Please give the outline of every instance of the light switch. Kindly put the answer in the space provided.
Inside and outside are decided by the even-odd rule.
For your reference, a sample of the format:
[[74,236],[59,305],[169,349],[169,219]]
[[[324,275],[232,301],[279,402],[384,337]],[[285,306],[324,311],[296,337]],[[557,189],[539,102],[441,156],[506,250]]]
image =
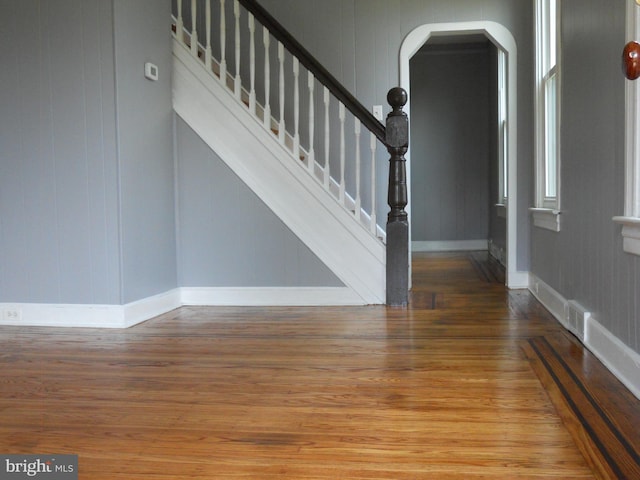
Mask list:
[[383,114],[382,105],[374,105],[372,108],[372,112],[374,117],[380,121],[382,122],[383,120]]
[[158,66],[152,63],[148,62],[146,63],[145,64],[145,77],[150,80],[155,81],[159,80],[158,79]]

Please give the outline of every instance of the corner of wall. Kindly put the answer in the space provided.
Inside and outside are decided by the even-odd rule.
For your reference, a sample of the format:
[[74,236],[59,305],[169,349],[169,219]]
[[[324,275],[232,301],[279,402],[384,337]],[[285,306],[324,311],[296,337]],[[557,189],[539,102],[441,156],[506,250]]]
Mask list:
[[70,327],[97,328],[127,328],[163,314],[182,306],[179,289],[175,289],[167,292],[124,305],[72,304],[0,303],[0,325],[17,326]]

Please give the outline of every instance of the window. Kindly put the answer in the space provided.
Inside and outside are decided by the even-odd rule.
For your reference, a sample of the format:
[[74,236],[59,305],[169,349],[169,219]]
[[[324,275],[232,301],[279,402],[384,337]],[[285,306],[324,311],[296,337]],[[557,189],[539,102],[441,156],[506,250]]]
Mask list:
[[502,50],[498,48],[497,66],[498,64],[498,137],[499,177],[498,181],[499,185],[499,190],[497,202],[500,207],[506,205],[508,196],[508,154],[507,141],[508,137],[507,110],[508,105],[507,100],[507,76],[506,53]]
[[556,231],[560,231],[560,138],[559,134],[560,120],[560,92],[559,39],[558,33],[559,21],[559,0],[536,0],[536,150],[536,204],[533,210],[534,225]]
[[[624,250],[629,253],[640,255],[640,80],[631,81],[626,79],[626,144],[625,199],[624,216],[614,217],[615,222],[622,224],[623,246]],[[640,40],[640,8],[635,0],[627,0],[627,41]]]

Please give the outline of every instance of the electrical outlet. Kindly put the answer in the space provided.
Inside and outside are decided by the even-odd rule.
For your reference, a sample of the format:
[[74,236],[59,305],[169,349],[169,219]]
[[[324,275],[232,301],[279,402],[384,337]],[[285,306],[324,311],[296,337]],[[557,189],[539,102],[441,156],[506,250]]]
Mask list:
[[10,322],[18,322],[22,320],[22,310],[18,308],[5,308],[2,312],[2,317],[3,321]]

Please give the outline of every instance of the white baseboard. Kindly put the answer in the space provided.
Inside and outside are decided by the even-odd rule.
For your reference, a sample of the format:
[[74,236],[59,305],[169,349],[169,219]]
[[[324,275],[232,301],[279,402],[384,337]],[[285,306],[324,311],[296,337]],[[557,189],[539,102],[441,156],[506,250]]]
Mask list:
[[71,327],[104,328],[127,328],[172,310],[181,306],[178,289],[124,305],[58,304],[10,303],[0,304],[0,325],[32,326]]
[[363,299],[352,290],[346,287],[308,287],[232,288],[180,288],[124,305],[41,304],[29,303],[0,303],[0,325],[23,326],[106,328],[127,328],[163,314],[183,306],[352,306],[363,305]]
[[604,327],[595,319],[591,316],[586,323],[586,339],[585,343],[589,349],[636,397],[640,399],[640,355],[634,351],[616,337]]
[[174,289],[162,294],[157,295],[145,299],[127,304],[123,306],[124,314],[124,327],[129,327],[171,311],[182,306],[182,301],[179,289]]
[[183,305],[190,306],[344,306],[363,305],[363,299],[347,287],[249,287],[245,288],[225,287],[217,288],[181,288],[181,296]]
[[115,305],[89,305],[67,304],[44,304],[6,303],[0,305],[3,314],[0,325],[25,326],[77,327],[125,328],[124,315],[124,307]]
[[[591,314],[585,317],[584,332],[584,344],[611,372],[619,380],[640,400],[640,355],[625,344],[599,322]],[[571,302],[564,297],[536,276],[531,274],[530,290],[533,294],[552,314],[565,328],[570,329],[570,325],[567,316]]]
[[506,249],[498,245],[491,240],[489,240],[488,245],[489,252],[491,256],[495,258],[500,264],[506,267],[507,261]]
[[506,276],[506,284],[507,288],[512,289],[528,289],[530,284],[530,277],[528,271],[507,271]]
[[461,240],[439,241],[411,241],[411,248],[413,252],[435,252],[458,251],[467,251],[488,250],[488,240],[480,239],[482,240]]
[[565,306],[568,301],[554,289],[540,279],[535,274],[530,274],[530,281],[529,290],[558,321],[566,328],[565,317]]

